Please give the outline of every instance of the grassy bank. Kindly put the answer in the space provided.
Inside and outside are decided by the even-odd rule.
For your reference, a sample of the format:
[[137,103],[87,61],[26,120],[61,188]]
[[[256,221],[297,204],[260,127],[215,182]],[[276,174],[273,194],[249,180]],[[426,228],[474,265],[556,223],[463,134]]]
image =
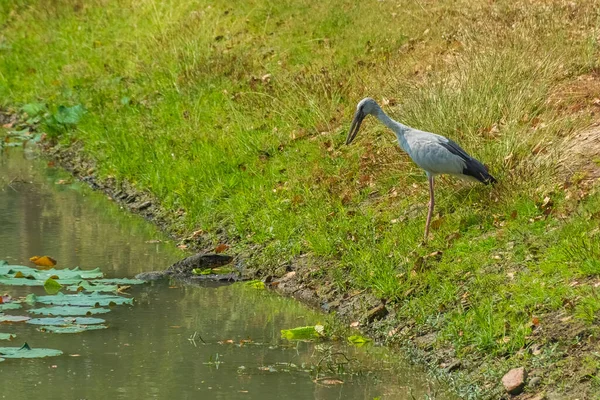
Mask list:
[[[461,360],[463,367],[453,374],[474,382],[491,397],[501,392],[500,377],[511,367],[524,366],[542,378],[542,385],[529,392],[577,393],[584,398],[600,394],[596,337],[600,303],[596,288],[600,272],[599,195],[594,178],[598,160],[592,156],[590,163],[561,162],[567,147],[581,148],[571,136],[598,120],[598,10],[593,1],[440,1],[436,2],[352,1],[310,2],[257,0],[240,4],[223,1],[43,1],[7,0],[0,5],[0,100],[5,107],[24,107],[51,139],[67,146],[76,141],[83,142],[85,156],[97,161],[95,174],[131,183],[154,194],[167,209],[183,215],[180,234],[201,230],[213,246],[226,239],[237,253],[254,249],[249,263],[265,274],[281,274],[299,256],[308,255],[319,263],[308,266],[313,286],[326,293],[349,293],[364,290],[383,300],[393,316],[377,323],[389,341],[413,340],[434,333],[431,363]],[[354,146],[342,145],[356,102],[367,95],[378,99],[392,116],[411,126],[450,136],[488,165],[500,184],[490,188],[449,179],[438,179],[436,227],[430,244],[420,246],[428,196],[425,175],[396,147],[393,136],[379,125],[367,122]]]

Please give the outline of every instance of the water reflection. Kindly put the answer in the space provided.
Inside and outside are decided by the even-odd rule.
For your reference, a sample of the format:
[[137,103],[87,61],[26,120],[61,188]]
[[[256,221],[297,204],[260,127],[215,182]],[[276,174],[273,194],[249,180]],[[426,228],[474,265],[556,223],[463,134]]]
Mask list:
[[[357,350],[340,345],[337,350],[361,361],[353,369],[361,374],[342,377],[344,384],[328,387],[314,383],[308,370],[323,356],[312,343],[290,344],[280,339],[280,329],[318,323],[323,317],[291,301],[268,293],[237,286],[184,287],[176,284],[161,283],[131,288],[137,304],[114,308],[106,317],[109,329],[70,335],[40,333],[27,324],[0,325],[0,332],[15,332],[19,336],[11,345],[19,345],[26,341],[32,346],[56,348],[64,351],[65,356],[38,360],[8,360],[0,364],[2,383],[0,398],[27,399],[36,397],[75,399],[163,398],[180,399],[370,399],[377,397],[403,399],[422,398],[429,390],[423,375],[418,371],[387,362],[384,356],[369,357],[370,350]],[[108,276],[131,276],[138,272],[164,268],[183,255],[149,224],[139,218],[123,212],[103,196],[75,183],[63,183],[71,177],[39,160],[27,161],[19,151],[0,154],[0,258],[15,264],[27,264],[31,255],[49,255],[59,260],[59,266],[90,268],[100,267]],[[23,296],[29,291],[40,292],[39,288],[1,287],[1,291]],[[148,243],[158,239],[162,243]]]

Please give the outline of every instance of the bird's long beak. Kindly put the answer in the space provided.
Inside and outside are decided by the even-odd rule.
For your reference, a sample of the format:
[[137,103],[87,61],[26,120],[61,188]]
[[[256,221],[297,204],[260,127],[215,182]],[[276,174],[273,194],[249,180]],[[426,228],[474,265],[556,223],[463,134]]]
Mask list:
[[346,141],[346,145],[350,145],[356,136],[360,128],[361,124],[365,117],[365,115],[361,110],[357,110],[354,116],[348,135]]

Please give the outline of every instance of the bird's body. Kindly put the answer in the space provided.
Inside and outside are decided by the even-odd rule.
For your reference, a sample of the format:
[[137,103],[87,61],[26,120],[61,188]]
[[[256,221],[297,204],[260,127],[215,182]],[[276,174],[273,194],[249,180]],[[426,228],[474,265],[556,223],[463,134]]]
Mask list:
[[489,174],[483,164],[471,156],[456,143],[446,137],[436,134],[415,129],[400,123],[390,118],[372,98],[364,98],[358,105],[346,143],[350,144],[355,137],[362,121],[368,115],[373,115],[396,134],[399,145],[419,167],[426,171],[430,186],[430,203],[425,232],[425,240],[427,240],[430,222],[434,204],[433,187],[434,175],[447,174],[469,179],[474,179],[485,184],[493,183],[497,180]]

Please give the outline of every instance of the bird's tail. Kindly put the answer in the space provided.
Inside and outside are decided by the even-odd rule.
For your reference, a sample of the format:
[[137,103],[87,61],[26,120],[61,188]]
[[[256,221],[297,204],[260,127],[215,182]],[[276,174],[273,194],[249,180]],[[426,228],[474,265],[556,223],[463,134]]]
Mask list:
[[474,178],[480,182],[486,184],[493,184],[498,182],[493,176],[489,174],[486,167],[482,163],[472,157],[471,159],[467,161],[464,169],[463,170],[463,174]]

